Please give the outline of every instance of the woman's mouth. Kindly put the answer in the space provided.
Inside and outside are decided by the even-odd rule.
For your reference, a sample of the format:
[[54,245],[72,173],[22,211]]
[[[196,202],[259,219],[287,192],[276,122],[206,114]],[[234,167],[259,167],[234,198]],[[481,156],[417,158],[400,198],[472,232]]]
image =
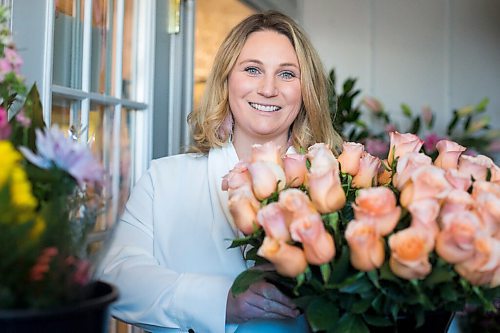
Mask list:
[[268,112],[273,112],[278,111],[282,108],[281,107],[274,105],[266,105],[255,103],[249,102],[249,105],[253,108],[259,111]]

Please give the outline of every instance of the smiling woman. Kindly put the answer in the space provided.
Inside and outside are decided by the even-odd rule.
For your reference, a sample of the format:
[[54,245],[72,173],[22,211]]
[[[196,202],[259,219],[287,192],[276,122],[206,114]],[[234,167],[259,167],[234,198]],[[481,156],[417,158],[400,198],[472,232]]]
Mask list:
[[[138,183],[131,196],[102,269],[101,279],[111,281],[120,287],[121,297],[114,310],[114,315],[128,322],[154,330],[173,332],[301,332],[307,331],[307,325],[293,302],[275,286],[267,282],[259,282],[250,286],[247,291],[237,296],[233,295],[230,288],[236,276],[247,268],[240,248],[227,249],[238,232],[228,208],[227,192],[222,191],[222,179],[238,161],[248,159],[253,145],[273,141],[281,146],[281,154],[288,149],[306,147],[315,142],[326,142],[335,149],[340,141],[340,136],[333,130],[329,116],[326,77],[318,57],[308,39],[293,20],[277,11],[251,15],[235,27],[222,44],[215,59],[201,106],[190,115],[189,119],[194,139],[193,153],[167,157],[153,161],[150,170]],[[257,209],[259,203],[254,200],[244,209]]]

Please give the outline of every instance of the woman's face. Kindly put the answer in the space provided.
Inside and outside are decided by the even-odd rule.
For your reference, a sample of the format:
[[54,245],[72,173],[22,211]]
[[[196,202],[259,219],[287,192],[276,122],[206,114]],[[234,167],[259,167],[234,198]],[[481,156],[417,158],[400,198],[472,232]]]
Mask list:
[[262,143],[272,141],[280,145],[285,146],[288,140],[288,132],[300,109],[302,101],[299,64],[294,48],[286,36],[275,31],[267,30],[255,32],[249,35],[234,66],[229,75],[228,80],[229,103],[234,119],[233,141],[246,144]]

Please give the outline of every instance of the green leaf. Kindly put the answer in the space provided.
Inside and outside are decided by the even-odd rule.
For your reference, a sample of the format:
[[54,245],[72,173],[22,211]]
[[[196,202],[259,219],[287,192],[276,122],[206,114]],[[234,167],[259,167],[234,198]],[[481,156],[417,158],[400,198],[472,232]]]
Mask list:
[[390,320],[384,315],[374,315],[364,314],[363,317],[366,323],[372,326],[379,327],[385,327],[392,326],[393,322]]
[[233,283],[231,288],[231,292],[236,296],[246,291],[250,286],[252,284],[256,282],[264,280],[268,272],[256,269],[249,269],[251,270],[246,270],[239,274]]
[[349,255],[349,251],[347,246],[343,246],[342,248],[340,257],[334,261],[332,268],[332,272],[330,278],[330,282],[334,284],[338,284],[345,279],[348,273],[350,262]]
[[456,290],[456,286],[454,282],[449,282],[451,283],[446,283],[439,286],[439,293],[443,300],[451,302],[458,300],[458,291]]
[[323,298],[317,298],[312,301],[307,308],[305,313],[309,323],[313,331],[326,330],[333,328],[336,324],[338,320],[339,315],[338,308],[335,304],[327,299],[322,297]]
[[403,115],[409,118],[411,118],[412,117],[412,113],[411,109],[407,104],[403,103],[401,104],[401,108]]
[[362,314],[366,312],[370,307],[372,302],[372,299],[362,299],[357,301],[351,306],[350,312],[357,314]]
[[339,289],[342,292],[353,294],[361,294],[366,292],[373,288],[373,286],[364,273],[365,272],[361,272],[357,274],[352,278],[347,279],[344,283],[341,284],[344,286]]
[[34,84],[28,93],[23,107],[25,115],[27,118],[31,119],[31,124],[28,130],[28,134],[26,142],[23,142],[22,145],[27,147],[36,152],[35,143],[36,139],[35,134],[35,129],[42,129],[46,127],[43,118],[43,110],[38,91],[36,84]]
[[400,281],[398,277],[394,275],[389,266],[388,262],[386,261],[380,269],[380,279],[382,280],[386,280],[395,282],[399,283]]
[[337,333],[369,333],[369,329],[365,324],[362,317],[358,315],[354,315],[346,313],[341,318],[336,325],[334,332]]
[[436,265],[433,269],[431,273],[423,282],[426,287],[433,287],[437,284],[453,281],[453,279],[455,275],[455,273],[450,270],[450,267],[442,266],[438,266]]
[[370,280],[373,284],[374,285],[379,289],[381,288],[379,281],[378,274],[377,270],[375,268],[374,270],[367,272],[367,275]]
[[489,103],[489,98],[485,97],[475,106],[475,110],[479,113],[483,112],[485,111],[487,106]]
[[331,269],[329,261],[328,263],[327,263],[320,265],[320,269],[323,280],[327,284],[330,277],[331,273]]

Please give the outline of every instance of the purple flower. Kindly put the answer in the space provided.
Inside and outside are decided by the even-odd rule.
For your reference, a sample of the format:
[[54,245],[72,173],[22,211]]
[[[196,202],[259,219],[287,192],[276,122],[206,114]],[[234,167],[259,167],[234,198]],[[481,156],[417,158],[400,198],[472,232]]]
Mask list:
[[389,143],[380,139],[366,139],[365,144],[364,142],[365,149],[369,154],[382,158],[388,154],[389,148]]
[[427,153],[433,153],[435,150],[436,152],[436,143],[443,139],[445,139],[445,137],[440,136],[435,133],[433,133],[426,135],[424,138],[424,148]]
[[36,147],[38,151],[38,155],[34,154],[32,151],[25,147],[19,148],[25,157],[32,163],[43,169],[48,169],[55,166],[67,172],[76,179],[80,186],[87,182],[91,182],[102,183],[104,174],[102,167],[96,160],[86,145],[75,141],[65,136],[59,129],[57,125],[44,131],[36,129]]

